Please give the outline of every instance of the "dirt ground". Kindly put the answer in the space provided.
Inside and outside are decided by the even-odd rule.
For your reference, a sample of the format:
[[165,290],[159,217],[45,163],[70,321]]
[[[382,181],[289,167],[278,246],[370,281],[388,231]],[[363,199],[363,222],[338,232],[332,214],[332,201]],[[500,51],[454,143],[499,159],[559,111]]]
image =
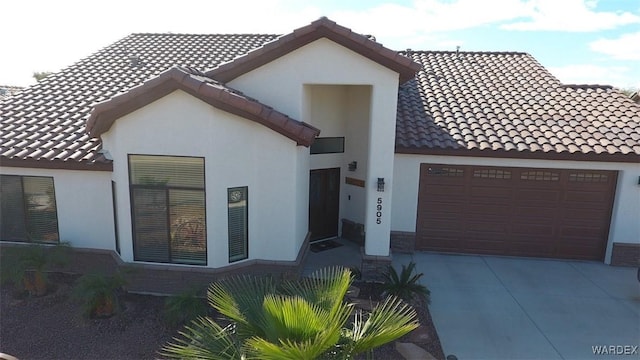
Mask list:
[[[127,294],[122,297],[123,311],[109,319],[90,319],[83,316],[81,304],[71,296],[71,289],[77,277],[58,275],[53,277],[55,288],[52,293],[39,298],[17,297],[12,285],[1,285],[0,290],[0,351],[24,359],[159,359],[158,350],[176,335],[179,329],[168,327],[162,319],[163,297]],[[426,306],[418,308],[419,320],[424,327],[420,330],[425,334],[422,338],[429,340],[418,343],[438,359],[444,358],[437,335]],[[374,359],[402,359],[391,344],[375,350]]]

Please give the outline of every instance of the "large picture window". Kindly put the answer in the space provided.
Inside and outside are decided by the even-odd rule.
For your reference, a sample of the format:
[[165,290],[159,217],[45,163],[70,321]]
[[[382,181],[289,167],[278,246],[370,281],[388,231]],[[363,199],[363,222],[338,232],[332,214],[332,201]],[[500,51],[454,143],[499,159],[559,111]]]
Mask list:
[[1,240],[12,241],[54,243],[59,243],[58,222],[53,177],[20,176],[10,175],[0,175],[0,232]]
[[134,260],[141,261],[203,265],[207,265],[204,159],[192,157],[129,155],[129,163],[134,243]]
[[228,189],[228,226],[229,248],[229,261],[232,262],[248,258],[248,187],[236,187]]

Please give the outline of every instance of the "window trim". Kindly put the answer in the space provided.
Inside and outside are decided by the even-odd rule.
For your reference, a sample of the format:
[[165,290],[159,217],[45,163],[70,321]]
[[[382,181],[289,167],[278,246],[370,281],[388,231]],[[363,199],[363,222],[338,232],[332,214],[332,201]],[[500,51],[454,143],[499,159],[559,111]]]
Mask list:
[[[231,263],[248,259],[249,257],[249,199],[248,186],[238,186],[236,187],[231,187],[227,188],[227,223],[228,245],[228,262]],[[231,214],[229,205],[232,204],[230,197],[231,192],[235,190],[239,190],[244,191],[244,195],[245,207],[244,211],[246,220],[244,226],[244,231],[245,235],[244,242],[244,247],[245,251],[243,257],[237,258],[232,259],[231,248],[231,229],[230,218]]]
[[[20,186],[21,198],[23,206],[22,212],[23,222],[25,229],[26,238],[23,240],[8,240],[0,239],[2,241],[26,243],[37,244],[60,244],[60,239],[59,212],[55,186],[55,180],[54,176],[25,175],[5,174],[0,174],[0,177],[15,177],[20,179]],[[54,204],[55,224],[56,224],[55,229],[56,240],[52,241],[36,240],[32,239],[29,235],[29,227],[30,222],[28,214],[28,200],[27,195],[25,192],[25,183],[24,185],[25,178],[30,178],[51,179],[52,196]]]
[[[133,154],[127,154],[127,165],[129,192],[129,199],[130,215],[132,231],[132,243],[133,257],[134,261],[155,264],[166,264],[188,266],[208,266],[208,239],[206,225],[207,213],[206,198],[207,200],[206,185],[206,158],[202,156],[168,155],[160,155],[135,153]],[[171,212],[166,210],[167,238],[169,242],[168,247],[168,261],[159,261],[139,260],[135,257],[137,253],[136,236],[137,231],[136,227],[133,188],[144,189],[165,190],[165,201],[168,207],[170,203],[169,189],[176,190],[199,190],[203,192],[204,205],[205,235],[205,250],[204,263],[190,263],[176,262],[172,261],[171,236]],[[204,176],[202,188],[163,185],[141,184],[133,184],[132,179],[131,162],[131,158],[136,156],[160,157],[202,159],[203,172]]]
[[118,254],[121,255],[120,243],[119,239],[118,228],[117,205],[116,192],[116,185],[115,181],[111,180],[112,201],[113,213],[114,225],[115,249]]

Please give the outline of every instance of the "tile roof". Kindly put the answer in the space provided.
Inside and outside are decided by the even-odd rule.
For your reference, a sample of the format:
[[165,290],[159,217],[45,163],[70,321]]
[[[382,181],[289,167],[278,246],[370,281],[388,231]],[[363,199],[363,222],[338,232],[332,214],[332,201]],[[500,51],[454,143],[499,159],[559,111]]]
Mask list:
[[99,139],[91,138],[84,128],[93,104],[107,100],[155,76],[173,66],[192,67],[203,71],[217,66],[277,38],[277,35],[249,35],[133,34],[58,72],[51,75],[34,85],[3,101],[0,107],[0,162],[6,166],[26,166],[107,169],[112,168],[99,152],[101,144]]
[[[640,157],[640,106],[609,86],[564,86],[528,54],[521,53],[391,52],[384,50],[377,51],[379,44],[367,42],[360,50],[382,61],[394,61],[401,71],[422,67],[415,77],[399,88],[396,142],[396,152],[508,157],[577,158],[586,154],[593,160],[639,161]],[[94,104],[106,101],[141,84],[175,66],[196,69],[194,73],[214,69],[210,74],[226,77],[247,70],[239,63],[248,62],[254,65],[272,56],[278,35],[198,35],[176,34],[133,34],[0,102],[0,162],[6,166],[51,167],[110,170],[112,165],[100,153],[101,141],[87,133],[86,125]],[[352,41],[367,39],[340,26],[332,30]],[[299,46],[300,34],[280,36],[284,44]],[[334,26],[329,20],[320,19],[311,27],[322,28]],[[209,86],[215,87],[221,84],[197,76]],[[403,60],[405,55],[414,61]]]
[[553,158],[580,158],[600,160],[640,161],[640,106],[620,92],[608,86],[591,85],[563,85],[528,54],[512,52],[437,52],[421,51],[404,53],[423,66],[414,79],[399,88],[396,136],[396,152],[405,153]]
[[265,64],[290,52],[321,38],[327,38],[400,74],[400,82],[402,83],[412,79],[421,66],[409,58],[387,48],[378,43],[371,37],[356,33],[347,28],[337,24],[326,17],[322,17],[308,25],[297,29],[290,33],[280,37],[275,41],[263,45],[246,54],[205,73],[211,77],[223,82],[228,82],[241,75]]
[[295,120],[259,102],[208,77],[203,73],[195,69],[174,67],[163,72],[150,80],[108,100],[95,105],[87,122],[87,130],[92,137],[96,138],[108,130],[117,119],[146,105],[178,89],[182,90],[215,107],[259,123],[295,141],[300,145],[309,146],[321,131],[312,126]]

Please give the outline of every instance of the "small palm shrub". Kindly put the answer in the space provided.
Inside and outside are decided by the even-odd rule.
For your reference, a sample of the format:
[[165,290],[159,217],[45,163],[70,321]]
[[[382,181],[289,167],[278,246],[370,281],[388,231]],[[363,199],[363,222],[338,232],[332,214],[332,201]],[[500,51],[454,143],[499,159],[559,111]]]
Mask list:
[[416,264],[412,261],[407,266],[403,265],[400,274],[391,266],[388,267],[388,271],[385,275],[385,281],[383,285],[384,291],[388,294],[396,296],[406,301],[410,301],[419,297],[423,298],[428,305],[430,302],[430,292],[427,287],[419,283],[419,279],[425,274],[422,273],[414,274]]
[[2,265],[3,277],[3,281],[11,280],[14,284],[19,292],[25,293],[31,296],[42,296],[46,294],[50,287],[46,272],[49,267],[63,265],[67,263],[70,248],[67,242],[52,247],[39,245],[32,245],[12,248],[7,256],[7,261]]
[[86,316],[99,318],[110,317],[121,310],[118,294],[122,291],[126,281],[122,274],[118,273],[111,275],[93,273],[84,275],[79,279],[74,291],[74,297],[80,300],[84,303],[84,312]]
[[344,268],[334,267],[319,270],[307,278],[279,283],[267,277],[238,276],[211,284],[208,291],[208,302],[228,321],[228,325],[221,325],[209,317],[201,317],[193,321],[180,332],[181,336],[163,347],[161,355],[171,358],[186,359],[305,359],[329,358],[334,359],[352,359],[358,354],[369,353],[375,348],[397,339],[419,327],[415,310],[396,297],[390,296],[369,312],[354,309],[354,305],[343,300],[353,279],[350,271]]
[[204,291],[200,288],[194,287],[177,295],[169,297],[165,300],[164,311],[164,317],[166,322],[171,326],[177,326],[189,322],[207,314],[208,307],[199,294]]

